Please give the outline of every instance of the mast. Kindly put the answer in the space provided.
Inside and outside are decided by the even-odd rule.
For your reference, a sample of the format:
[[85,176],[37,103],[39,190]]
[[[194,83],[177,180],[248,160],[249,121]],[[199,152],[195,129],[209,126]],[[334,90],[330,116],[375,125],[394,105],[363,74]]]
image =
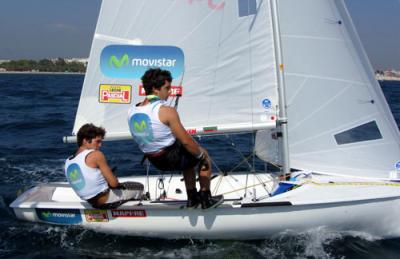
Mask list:
[[271,0],[272,18],[274,38],[275,48],[275,55],[277,67],[278,91],[280,107],[279,108],[279,117],[277,120],[277,126],[280,126],[281,130],[282,154],[282,160],[283,164],[282,173],[285,174],[291,173],[290,172],[289,149],[288,134],[286,103],[285,85],[284,68],[283,58],[281,45],[281,41],[278,10],[277,0]]

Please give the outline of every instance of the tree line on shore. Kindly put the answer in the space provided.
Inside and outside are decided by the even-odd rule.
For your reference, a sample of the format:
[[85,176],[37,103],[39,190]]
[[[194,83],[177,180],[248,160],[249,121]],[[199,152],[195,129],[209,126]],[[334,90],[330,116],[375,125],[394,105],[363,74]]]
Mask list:
[[13,60],[1,63],[0,65],[0,69],[2,68],[7,71],[17,71],[23,72],[27,71],[42,72],[78,72],[83,73],[86,71],[86,67],[84,63],[74,61],[72,62],[66,62],[63,58],[59,58],[55,60],[43,59],[38,61],[32,60],[24,60],[26,59],[18,60]]

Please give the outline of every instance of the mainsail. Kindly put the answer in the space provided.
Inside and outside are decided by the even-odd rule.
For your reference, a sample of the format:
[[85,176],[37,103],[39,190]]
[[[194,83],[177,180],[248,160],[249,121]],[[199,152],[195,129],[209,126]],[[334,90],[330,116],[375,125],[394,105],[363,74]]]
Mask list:
[[140,87],[140,77],[148,67],[159,67],[170,70],[174,78],[172,85],[177,92],[183,92],[179,102],[179,114],[186,129],[192,134],[247,131],[275,127],[275,123],[278,104],[275,54],[271,13],[269,1],[243,0],[234,1],[148,0],[103,0],[99,18],[91,50],[87,73],[85,78],[73,131],[73,136],[84,123],[92,123],[106,127],[108,139],[126,139],[130,137],[127,121],[127,113],[129,106],[142,100],[144,94]]
[[[279,0],[279,9],[283,56],[285,65],[286,93],[288,119],[290,160],[292,168],[335,174],[384,178],[388,177],[390,171],[395,169],[395,164],[400,158],[400,137],[399,132],[379,85],[375,79],[372,68],[364,51],[343,0],[305,0],[299,1]],[[271,148],[280,147],[267,130],[257,134],[256,152],[263,159],[279,163],[278,155],[271,154]]]

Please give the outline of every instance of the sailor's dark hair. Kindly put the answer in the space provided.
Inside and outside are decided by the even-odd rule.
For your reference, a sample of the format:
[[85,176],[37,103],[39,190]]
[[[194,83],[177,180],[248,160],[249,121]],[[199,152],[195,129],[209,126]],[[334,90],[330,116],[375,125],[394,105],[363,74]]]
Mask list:
[[166,80],[170,83],[172,82],[172,78],[171,73],[167,70],[163,70],[159,68],[149,68],[144,74],[141,78],[144,90],[145,90],[146,94],[147,95],[148,95],[152,94],[153,88],[160,89],[165,83]]
[[77,143],[79,147],[83,144],[83,140],[85,139],[89,141],[90,144],[93,138],[99,137],[104,138],[106,132],[104,128],[95,126],[94,124],[90,123],[86,124],[84,124],[79,130],[77,134]]

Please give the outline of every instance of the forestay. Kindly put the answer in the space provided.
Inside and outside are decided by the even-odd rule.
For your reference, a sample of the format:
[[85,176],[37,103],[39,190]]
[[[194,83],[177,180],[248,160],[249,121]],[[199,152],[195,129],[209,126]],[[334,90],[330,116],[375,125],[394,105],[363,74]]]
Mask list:
[[[292,168],[335,174],[370,177],[387,178],[390,171],[394,170],[396,162],[400,160],[399,132],[379,85],[375,79],[372,68],[364,51],[343,1],[339,0],[305,0],[301,1],[279,0],[280,23],[286,84],[290,158]],[[270,152],[272,147],[279,147],[278,143],[269,137],[270,133],[260,132],[257,137],[257,152],[260,157],[269,160],[279,157]]]
[[85,78],[73,131],[74,136],[82,125],[89,122],[106,127],[108,139],[125,139],[130,137],[127,121],[127,112],[130,106],[142,100],[144,93],[140,89],[140,78],[145,70],[150,67],[159,67],[170,70],[174,78],[172,84],[175,91],[182,91],[182,96],[179,101],[179,114],[186,129],[192,134],[245,131],[274,127],[277,103],[277,90],[276,67],[270,6],[268,1],[242,0],[223,1],[159,0],[103,0],[100,14],[91,50],[87,73]]

